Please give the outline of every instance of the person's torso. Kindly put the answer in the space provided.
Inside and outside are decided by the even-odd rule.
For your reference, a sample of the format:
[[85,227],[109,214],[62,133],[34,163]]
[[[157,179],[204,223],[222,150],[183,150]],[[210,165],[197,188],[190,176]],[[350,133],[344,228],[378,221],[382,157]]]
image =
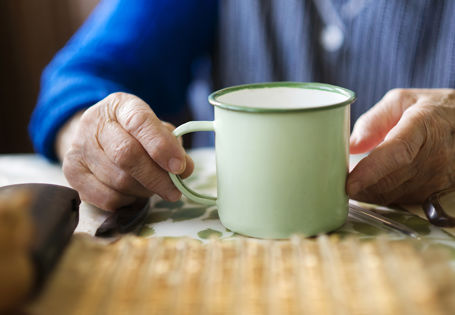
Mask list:
[[394,1],[382,0],[288,0],[284,1],[268,0],[220,0],[216,54],[213,65],[214,89],[245,83],[272,81],[313,81],[334,84],[354,90],[358,96],[358,100],[352,107],[352,122],[372,106],[389,90],[394,88],[423,87],[428,88],[455,87],[455,1],[443,1],[421,0],[416,1],[398,0]]

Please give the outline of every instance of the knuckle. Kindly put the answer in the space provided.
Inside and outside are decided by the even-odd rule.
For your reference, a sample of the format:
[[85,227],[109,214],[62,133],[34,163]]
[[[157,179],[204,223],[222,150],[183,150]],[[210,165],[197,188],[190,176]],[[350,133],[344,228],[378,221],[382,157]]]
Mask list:
[[115,92],[110,94],[104,99],[109,102],[118,101],[129,98],[131,95],[127,93],[123,92]]
[[135,152],[136,150],[132,144],[130,140],[126,139],[116,143],[113,148],[112,155],[112,159],[114,163],[122,169],[129,169],[135,162]]
[[115,120],[119,120],[117,118],[118,115],[124,115],[125,113],[129,113],[134,112],[132,105],[136,99],[134,95],[123,92],[116,92],[111,94],[107,97],[105,99],[104,105],[107,106],[107,111],[108,115],[115,118]]
[[425,102],[421,102],[418,106],[413,107],[415,108],[410,108],[406,110],[404,114],[408,115],[412,118],[418,121],[424,122],[428,120],[428,118],[432,116],[438,109],[437,106],[435,106],[430,103]]
[[151,118],[153,117],[154,113],[152,109],[147,105],[139,98],[131,94],[127,94],[122,96],[121,106],[117,106],[116,114],[118,115],[118,119],[121,123],[125,129],[131,132],[136,133],[148,126],[152,122]]
[[116,177],[114,181],[115,189],[119,190],[120,191],[129,191],[133,184],[130,176],[124,172],[120,172]]
[[385,96],[390,99],[400,100],[407,96],[408,95],[408,91],[406,89],[400,88],[396,88],[388,91]]
[[415,133],[411,136],[415,137],[418,136],[430,135],[436,131],[440,129],[440,122],[438,122],[435,113],[435,106],[422,105],[409,108],[403,114],[403,119],[405,119],[414,126]]
[[142,109],[122,111],[122,115],[124,115],[123,119],[122,119],[125,130],[126,129],[131,132],[132,131],[135,133],[140,133],[144,128],[148,120],[148,116],[146,111]]
[[411,164],[417,154],[416,149],[410,142],[405,139],[401,138],[397,137],[399,138],[394,139],[397,145],[398,149],[395,155],[395,159],[399,165],[404,165]]

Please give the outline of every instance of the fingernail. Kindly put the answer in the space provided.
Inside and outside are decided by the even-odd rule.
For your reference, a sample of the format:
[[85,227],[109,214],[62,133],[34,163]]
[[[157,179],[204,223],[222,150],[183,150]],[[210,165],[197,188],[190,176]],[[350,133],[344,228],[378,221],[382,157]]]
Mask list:
[[172,173],[178,174],[182,172],[184,172],[183,171],[185,167],[184,161],[181,160],[177,158],[171,158],[169,162],[169,167]]
[[351,195],[355,195],[359,193],[362,189],[362,186],[360,182],[352,182],[348,187],[348,194]]

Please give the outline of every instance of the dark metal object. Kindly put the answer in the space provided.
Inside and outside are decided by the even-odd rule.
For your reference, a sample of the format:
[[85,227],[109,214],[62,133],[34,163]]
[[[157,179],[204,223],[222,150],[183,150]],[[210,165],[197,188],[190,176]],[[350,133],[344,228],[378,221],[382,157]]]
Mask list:
[[107,217],[97,230],[94,236],[103,237],[110,237],[116,234],[122,234],[130,232],[139,230],[143,225],[149,209],[149,198],[145,199],[140,199],[132,204],[118,209]]
[[455,227],[455,218],[446,213],[442,205],[441,201],[442,197],[443,197],[449,194],[455,193],[455,188],[445,190],[434,193],[427,198],[422,206],[426,216],[427,216],[429,222],[437,226],[444,227]]
[[77,192],[70,188],[62,186],[47,184],[32,183],[28,184],[20,184],[0,187],[0,191],[9,190],[16,190],[25,191],[30,194],[31,200],[30,213],[32,220],[34,231],[31,248],[31,258],[35,268],[35,292],[42,286],[47,276],[52,270],[70,239],[78,223],[79,217],[79,208],[80,200]]

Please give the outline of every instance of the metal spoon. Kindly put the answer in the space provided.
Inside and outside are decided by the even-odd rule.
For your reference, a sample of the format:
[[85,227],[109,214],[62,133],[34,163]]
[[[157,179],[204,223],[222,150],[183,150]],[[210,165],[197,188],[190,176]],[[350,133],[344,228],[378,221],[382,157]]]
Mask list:
[[418,232],[402,224],[391,219],[385,217],[373,211],[366,209],[355,204],[349,201],[349,215],[355,218],[358,218],[365,221],[375,223],[379,223],[400,232],[413,238],[420,239]]

